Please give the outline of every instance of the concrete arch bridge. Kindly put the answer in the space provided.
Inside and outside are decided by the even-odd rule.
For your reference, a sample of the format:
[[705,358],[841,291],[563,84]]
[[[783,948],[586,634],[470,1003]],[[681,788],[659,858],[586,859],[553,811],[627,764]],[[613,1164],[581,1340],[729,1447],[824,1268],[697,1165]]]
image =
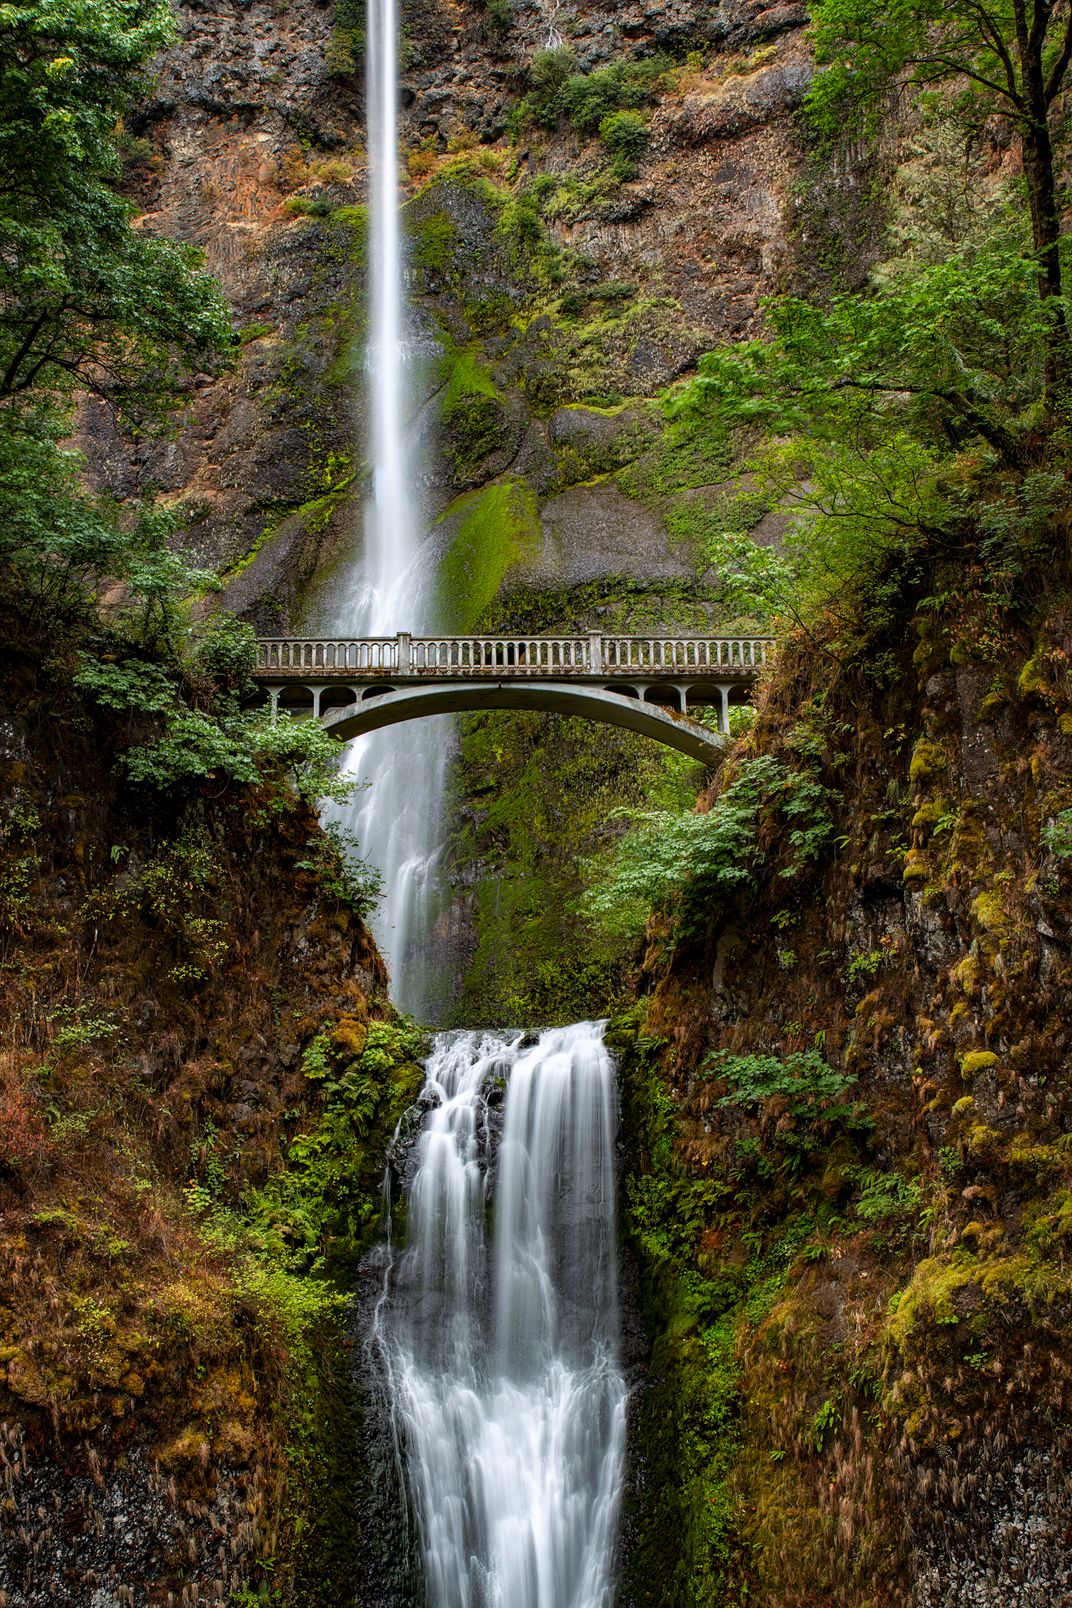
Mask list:
[[[640,732],[709,765],[716,762],[728,741],[730,704],[747,701],[774,645],[766,638],[613,636],[592,632],[580,636],[394,637],[354,638],[260,638],[254,679],[266,690],[274,711],[315,717],[343,740],[427,715],[495,709],[538,709],[578,716]],[[689,706],[699,704],[715,708],[718,730],[688,718]]]

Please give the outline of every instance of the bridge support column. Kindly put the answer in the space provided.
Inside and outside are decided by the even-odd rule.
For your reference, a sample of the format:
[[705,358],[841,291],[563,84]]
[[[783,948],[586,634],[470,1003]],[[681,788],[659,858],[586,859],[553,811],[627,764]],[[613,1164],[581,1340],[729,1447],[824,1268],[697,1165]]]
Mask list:
[[680,707],[680,711],[683,715],[688,713],[687,688],[685,685],[677,684],[675,688],[679,697]]
[[272,687],[269,690],[271,717],[272,721],[278,718],[280,693],[282,689],[277,687]]
[[319,719],[321,714],[321,706],[320,701],[323,693],[326,689],[326,685],[311,685],[309,688],[313,696],[313,719]]
[[730,687],[721,684],[718,689],[721,701],[720,728],[721,732],[729,736],[729,701]]

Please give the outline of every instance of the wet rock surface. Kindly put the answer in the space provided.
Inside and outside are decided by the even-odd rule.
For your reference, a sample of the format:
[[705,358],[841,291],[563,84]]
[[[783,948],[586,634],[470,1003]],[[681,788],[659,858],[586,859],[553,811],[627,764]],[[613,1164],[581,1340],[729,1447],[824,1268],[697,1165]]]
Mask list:
[[[257,1522],[264,1497],[247,1471],[218,1470],[218,1488],[211,1500],[201,1502],[182,1496],[137,1439],[124,1445],[88,1444],[57,1462],[45,1449],[41,1435],[27,1436],[23,1424],[0,1421],[0,1480],[3,1492],[3,1522],[0,1526],[0,1599],[10,1608],[133,1608],[168,1600],[182,1608],[229,1600],[248,1578],[248,1565],[260,1555]],[[151,1584],[169,1578],[187,1582],[166,1595]]]

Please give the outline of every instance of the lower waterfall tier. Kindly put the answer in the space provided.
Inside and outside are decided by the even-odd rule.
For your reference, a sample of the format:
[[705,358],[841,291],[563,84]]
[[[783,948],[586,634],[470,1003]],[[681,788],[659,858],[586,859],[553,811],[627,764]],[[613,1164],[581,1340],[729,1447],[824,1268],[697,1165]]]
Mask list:
[[427,1608],[610,1608],[625,1441],[626,1384],[619,1364],[614,1169],[617,1100],[614,1067],[598,1023],[545,1032],[535,1044],[520,1034],[450,1033],[436,1038],[421,1102],[428,1108],[408,1173],[408,1247],[389,1270],[374,1326],[414,1507],[425,1574]]

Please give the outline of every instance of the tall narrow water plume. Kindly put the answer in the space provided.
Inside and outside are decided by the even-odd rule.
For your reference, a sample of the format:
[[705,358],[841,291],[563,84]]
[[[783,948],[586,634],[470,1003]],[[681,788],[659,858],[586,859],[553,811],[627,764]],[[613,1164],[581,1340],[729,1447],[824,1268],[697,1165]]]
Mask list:
[[[405,295],[405,245],[401,226],[398,117],[398,21],[395,0],[367,0],[367,85],[369,176],[369,330],[363,371],[368,401],[369,487],[363,510],[362,551],[343,564],[310,600],[308,629],[343,635],[389,636],[403,630],[418,634],[436,628],[436,575],[422,559],[426,544],[417,492],[421,482],[422,449],[411,384],[415,348]],[[338,814],[355,835],[363,856],[382,873],[386,892],[372,926],[392,971],[392,994],[402,1008],[426,1016],[434,1005],[430,974],[418,951],[433,922],[442,845],[442,799],[450,747],[451,719],[439,716],[355,741],[347,756],[347,768],[372,785]]]
[[[404,1450],[424,1566],[427,1608],[610,1608],[625,1435],[626,1384],[619,1364],[614,1200],[615,1072],[598,1023],[543,1032],[535,1045],[521,1036],[466,1032],[439,1035],[428,1063],[422,1103],[430,1108],[421,1133],[408,1202],[408,1248],[389,1274],[374,1326]],[[493,1235],[486,1229],[489,1197],[495,1218]]]

